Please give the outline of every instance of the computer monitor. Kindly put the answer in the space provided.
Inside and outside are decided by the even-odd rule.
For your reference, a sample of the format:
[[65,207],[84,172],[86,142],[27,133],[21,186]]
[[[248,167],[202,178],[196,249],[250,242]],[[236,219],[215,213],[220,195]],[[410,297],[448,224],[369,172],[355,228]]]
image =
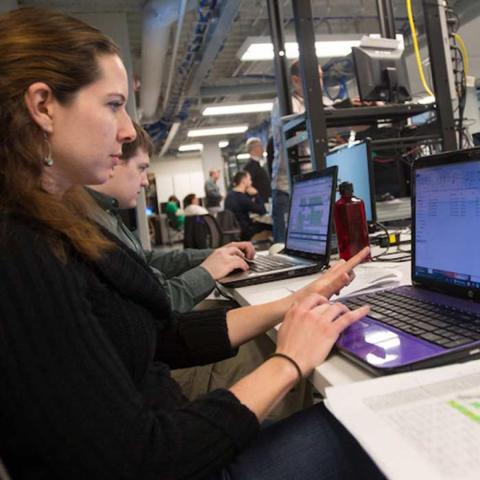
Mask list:
[[390,103],[400,103],[411,99],[409,80],[403,49],[398,48],[398,40],[384,39],[363,38],[360,47],[352,47],[352,56],[360,99],[364,101],[384,101]]
[[[346,181],[353,183],[354,195],[364,201],[366,217],[368,223],[376,223],[376,211],[375,196],[373,176],[373,168],[370,151],[370,145],[368,141],[361,141],[339,147],[331,151],[326,157],[326,167],[338,166],[338,183]],[[337,200],[339,197],[339,193],[337,193]]]

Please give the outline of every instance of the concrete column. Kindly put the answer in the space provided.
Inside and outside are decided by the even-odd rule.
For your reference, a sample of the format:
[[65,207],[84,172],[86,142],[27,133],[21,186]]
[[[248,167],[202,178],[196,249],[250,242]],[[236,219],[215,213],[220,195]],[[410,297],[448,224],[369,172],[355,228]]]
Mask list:
[[209,177],[209,171],[212,169],[219,169],[221,173],[221,176],[217,183],[223,196],[225,197],[226,191],[226,185],[224,165],[224,161],[221,153],[221,149],[218,147],[219,137],[212,137],[212,139],[206,140],[198,140],[203,143],[202,162],[203,169],[206,181]]

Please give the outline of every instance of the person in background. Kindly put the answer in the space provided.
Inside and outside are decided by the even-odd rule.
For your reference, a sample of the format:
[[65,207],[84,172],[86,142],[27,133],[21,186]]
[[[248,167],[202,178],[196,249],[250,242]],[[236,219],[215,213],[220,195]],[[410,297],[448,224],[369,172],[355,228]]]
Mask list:
[[175,195],[171,195],[168,200],[166,207],[166,213],[172,227],[178,230],[182,230],[184,225],[185,220],[185,216],[183,211],[180,207],[180,201]]
[[[285,243],[286,223],[288,213],[290,197],[290,188],[287,170],[286,150],[283,144],[282,127],[278,97],[274,102],[271,114],[271,123],[274,153],[272,164],[272,204],[273,238],[275,243]],[[292,113],[304,113],[305,107],[302,80],[300,74],[300,63],[297,59],[290,67],[290,71],[292,91]],[[357,97],[336,102],[324,95],[322,99],[324,108],[329,109],[340,107],[346,102],[349,106],[356,107],[378,105],[383,102],[363,102]],[[310,152],[307,141],[298,146],[299,156],[308,157]],[[319,64],[318,69],[320,83],[323,91],[323,70]],[[302,165],[302,171],[311,171],[311,163]],[[366,128],[357,125],[354,130],[358,131]]]
[[197,196],[193,193],[189,194],[184,198],[183,203],[184,212],[185,216],[204,215],[209,213],[207,209],[206,209],[199,204],[199,200]]
[[211,169],[209,172],[209,179],[205,183],[204,187],[206,196],[206,207],[209,213],[215,216],[221,209],[220,203],[223,198],[220,192],[219,185],[218,187],[217,183],[220,177],[220,169]]
[[246,171],[241,171],[236,173],[233,179],[233,188],[228,194],[225,201],[225,209],[233,212],[239,223],[241,228],[241,236],[242,240],[250,240],[252,236],[266,228],[256,223],[249,217],[251,213],[262,215],[266,213],[264,203],[257,190],[252,185],[251,175]]
[[[302,377],[308,377],[326,358],[342,331],[369,313],[367,306],[351,311],[340,303],[331,303],[327,300],[352,280],[352,269],[370,253],[365,249],[347,262],[339,262],[304,287],[267,304],[232,309],[179,314],[172,311],[162,288],[145,263],[128,247],[90,220],[92,202],[83,185],[104,184],[122,155],[122,144],[135,140],[135,130],[125,108],[128,101],[128,77],[117,46],[101,32],[75,18],[29,6],[0,15],[0,235],[0,456],[13,479],[177,479],[228,479],[315,478],[319,480],[379,478],[378,470],[355,440],[320,404],[271,426],[259,427],[268,413]],[[212,362],[234,355],[238,346],[280,324],[275,355],[233,385],[188,401],[169,372],[173,369]]]
[[263,144],[260,138],[252,137],[247,140],[246,145],[247,151],[250,155],[250,159],[244,168],[251,176],[253,186],[259,193],[262,198],[264,203],[268,202],[271,196],[271,184],[269,176],[265,167],[264,166],[265,161]]
[[148,185],[147,173],[150,163],[150,157],[153,153],[153,143],[144,129],[134,122],[136,138],[133,142],[123,144],[120,160],[109,179],[104,184],[88,186],[87,190],[99,207],[93,211],[92,218],[100,225],[108,230],[146,262],[167,294],[172,310],[182,313],[190,311],[214,290],[216,280],[223,277],[238,267],[238,258],[244,255],[248,258],[253,258],[255,251],[253,245],[247,242],[234,242],[215,250],[208,249],[202,250],[187,249],[182,251],[163,252],[159,251],[144,251],[138,239],[123,222],[118,211],[136,207],[140,191]]
[[[287,162],[285,148],[283,144],[282,125],[278,98],[276,98],[273,105],[271,115],[271,123],[274,153],[272,165],[272,209],[273,231],[273,239],[274,243],[285,243],[286,221],[288,213],[290,197],[290,188],[287,167]],[[303,113],[305,110],[302,81],[301,82],[299,61],[297,59],[290,67],[290,71],[292,90],[292,113]],[[323,86],[323,71],[319,65],[319,71],[320,81]]]

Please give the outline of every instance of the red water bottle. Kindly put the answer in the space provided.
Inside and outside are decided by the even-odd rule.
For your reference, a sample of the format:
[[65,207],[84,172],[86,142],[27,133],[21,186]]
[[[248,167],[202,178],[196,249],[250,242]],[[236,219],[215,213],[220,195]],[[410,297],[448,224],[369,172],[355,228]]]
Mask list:
[[[353,195],[353,185],[349,182],[342,182],[339,187],[341,198],[335,203],[334,210],[334,217],[338,247],[340,257],[345,260],[349,259],[365,247],[369,245],[368,228],[366,218],[364,202]],[[366,260],[371,260],[370,255]]]

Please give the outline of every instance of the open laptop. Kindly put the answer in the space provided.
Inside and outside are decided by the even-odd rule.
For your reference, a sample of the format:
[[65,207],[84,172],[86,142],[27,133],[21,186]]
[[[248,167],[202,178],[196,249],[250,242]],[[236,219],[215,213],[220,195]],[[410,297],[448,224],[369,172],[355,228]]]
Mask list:
[[412,286],[405,286],[386,291],[348,298],[344,302],[351,308],[367,303],[372,306],[369,315],[347,329],[340,337],[336,346],[340,352],[376,374],[392,373],[469,360],[480,356],[480,251],[478,244],[480,233],[480,149],[471,149],[421,158],[414,163],[412,170]]
[[231,274],[218,281],[224,286],[236,288],[254,284],[263,283],[290,277],[312,274],[319,271],[328,265],[330,249],[332,213],[337,181],[337,166],[320,171],[303,174],[295,177],[292,187],[285,247],[279,254],[257,255],[253,261],[249,261],[250,271]]

